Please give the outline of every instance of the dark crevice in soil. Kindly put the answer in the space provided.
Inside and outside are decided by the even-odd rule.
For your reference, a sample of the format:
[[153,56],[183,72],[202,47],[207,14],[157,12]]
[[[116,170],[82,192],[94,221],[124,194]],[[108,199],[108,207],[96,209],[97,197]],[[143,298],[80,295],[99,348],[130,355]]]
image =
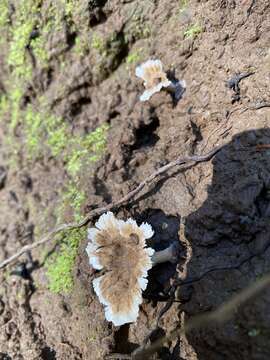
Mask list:
[[74,117],[80,114],[83,110],[85,105],[87,105],[91,103],[91,99],[88,97],[81,97],[77,102],[70,105],[70,110],[69,115],[72,117]]
[[67,42],[68,48],[66,50],[68,51],[75,45],[76,41],[77,33],[75,32],[71,32],[73,33],[67,33]]
[[194,122],[190,119],[191,128],[194,136],[195,136],[195,140],[193,144],[193,152],[200,141],[201,142],[203,140],[203,136],[202,136],[200,127]]
[[134,351],[139,345],[128,341],[129,335],[129,324],[126,324],[122,326],[114,333],[114,339],[115,347],[112,353],[128,354]]
[[90,11],[95,9],[97,8],[101,8],[105,6],[108,0],[90,0],[89,3],[89,9]]
[[47,346],[43,348],[41,354],[41,358],[44,360],[56,360],[56,354],[55,350]]
[[140,149],[140,148],[153,147],[159,139],[159,137],[155,132],[156,130],[159,126],[160,125],[158,117],[154,116],[149,124],[142,124],[139,128],[135,130],[135,135],[136,141],[130,148],[131,153],[132,151]]
[[12,359],[8,354],[4,353],[1,353],[0,351],[0,360],[12,360]]
[[96,195],[101,196],[106,203],[110,203],[112,200],[111,194],[109,193],[107,188],[105,184],[101,179],[96,176],[95,176],[93,181],[93,185],[94,185],[96,191]]
[[53,77],[54,71],[53,67],[48,67],[50,68],[46,69],[46,73],[47,77],[45,85],[45,89],[43,90],[45,90],[49,87],[53,80]]
[[[153,248],[157,251],[165,249],[173,243],[179,241],[178,234],[180,223],[180,219],[174,216],[169,216],[165,214],[162,210],[156,209],[148,209],[139,215],[138,218],[139,223],[144,222],[151,224],[154,231],[154,236],[148,241],[148,245]],[[165,262],[167,263],[162,263],[152,268],[149,272],[148,279],[149,281],[148,286],[144,293],[144,297],[154,300],[158,300],[161,294],[163,294],[166,287],[170,280],[174,276],[176,269],[176,264]]]
[[[168,346],[163,346],[157,351],[158,357],[158,359],[163,360],[176,360],[183,359],[179,357],[180,348],[179,344],[179,340],[178,339],[174,347],[170,350]],[[165,336],[166,336],[166,328],[164,329],[160,327],[158,327],[154,330],[153,330],[149,337],[149,340],[150,344],[154,343]]]
[[[57,106],[69,96],[74,93],[83,90],[87,89],[91,84],[88,82],[84,82],[76,86],[67,88],[64,94],[58,97],[53,99],[50,104],[51,108],[55,108]],[[88,105],[91,101],[90,98],[85,98],[89,100]],[[79,99],[79,96],[78,97]]]
[[94,85],[98,86],[112,74],[125,60],[128,55],[129,51],[129,45],[126,41],[125,34],[122,28],[119,32],[114,32],[110,38],[106,42],[105,46],[107,57],[102,60],[101,66],[102,70],[99,71],[98,75],[94,81]]
[[256,207],[259,217],[266,217],[270,216],[270,209],[269,200],[270,202],[269,195],[269,189],[265,186],[264,185],[260,193],[255,200],[254,203]]
[[107,2],[107,0],[95,1],[97,0],[93,0],[91,1],[90,1],[88,6],[89,12],[89,26],[92,27],[96,26],[97,25],[102,24],[107,21],[107,17],[102,8],[104,7]]
[[[79,85],[70,87],[67,92],[67,95],[70,95],[81,90],[88,88],[91,84],[88,82],[84,82],[80,84]],[[59,101],[63,100],[61,99],[63,98],[59,98]]]
[[113,111],[109,113],[109,117],[108,122],[110,124],[112,119],[113,119],[120,115],[120,113],[118,111],[114,110]]
[[[111,69],[109,70],[113,71],[117,69],[127,56],[129,52],[129,48],[127,43],[126,43],[124,31],[119,31],[121,32],[116,33],[114,38],[112,42],[109,42],[108,47],[108,52],[116,52],[112,59]],[[115,50],[115,46],[117,47]]]

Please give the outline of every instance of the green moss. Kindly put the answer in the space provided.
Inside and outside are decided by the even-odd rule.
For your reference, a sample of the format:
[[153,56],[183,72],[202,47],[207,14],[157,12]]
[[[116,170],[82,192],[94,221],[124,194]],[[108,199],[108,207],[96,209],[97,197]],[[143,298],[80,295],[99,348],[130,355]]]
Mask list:
[[139,62],[141,58],[141,56],[140,51],[136,51],[134,52],[129,54],[126,59],[126,63],[129,65],[135,64]]
[[26,111],[24,120],[25,120],[24,126],[25,130],[25,134],[26,144],[28,155],[30,155],[30,157],[34,156],[38,152],[40,144],[39,138],[39,133],[42,126],[42,117],[40,113],[36,112],[34,112],[31,106],[28,106],[27,111]]
[[[76,149],[71,152],[72,155],[67,162],[66,168],[70,176],[70,179],[65,191],[63,193],[60,207],[58,210],[58,222],[61,222],[62,216],[67,206],[72,209],[73,216],[75,221],[80,221],[82,217],[81,208],[86,199],[86,192],[80,187],[80,183],[78,177],[81,171],[83,171],[83,165],[97,159],[104,152],[106,145],[106,135],[108,128],[105,124],[88,135],[80,141],[78,137],[72,138],[74,139],[65,145],[68,146],[72,146],[72,144],[80,142],[82,147],[80,150]],[[51,291],[57,293],[67,293],[71,291],[73,287],[73,278],[72,274],[77,253],[77,250],[81,240],[86,238],[85,228],[84,230],[67,232],[62,239],[59,250],[47,263],[47,275],[49,282],[48,286]]]
[[51,257],[47,260],[46,265],[47,271],[47,275],[49,283],[48,287],[52,292],[57,293],[67,293],[71,291],[73,287],[73,270],[78,248],[81,241],[86,238],[86,229],[75,229],[73,230],[64,232],[58,240],[62,241],[61,242],[60,249],[59,253],[56,253]]
[[[84,190],[80,189],[80,187],[79,182],[74,180],[70,180],[66,190],[63,193],[62,197],[64,206],[61,210],[63,211],[67,206],[71,208],[73,213],[73,216],[75,221],[80,221],[82,217],[81,208],[86,199],[86,194]],[[61,214],[60,212],[60,216],[61,218]]]
[[[102,125],[94,131],[86,136],[79,138],[78,136],[70,138],[65,147],[71,147],[78,145],[70,153],[67,157],[66,169],[69,175],[69,181],[61,197],[61,202],[60,206],[57,210],[57,214],[58,222],[61,222],[66,208],[72,209],[73,216],[75,221],[80,221],[82,217],[81,209],[86,199],[86,193],[80,185],[80,175],[85,167],[92,162],[97,160],[104,153],[106,146],[106,141],[108,125]],[[78,234],[73,232],[67,232],[58,252],[50,259],[47,265],[47,274],[49,282],[49,289],[54,292],[59,293],[67,293],[71,291],[73,286],[73,280],[72,273],[78,248],[81,238],[85,238],[85,234],[83,231]]]
[[41,37],[36,38],[31,41],[31,45],[35,58],[39,61],[39,65],[43,66],[44,67],[48,65],[49,57],[48,53],[46,49],[46,39],[45,34],[42,34]]
[[2,95],[4,96],[0,96],[0,121],[2,121],[3,117],[8,113],[9,107],[9,103],[8,99],[6,95]]
[[66,168],[69,175],[75,178],[81,170],[82,166],[88,166],[92,162],[97,161],[104,152],[106,147],[107,132],[109,128],[107,124],[106,124],[99,127],[94,131],[87,135],[83,138],[79,139],[75,137],[72,142],[77,145],[70,153],[67,157],[67,163]]
[[43,34],[47,34],[53,32],[61,31],[63,27],[63,12],[60,6],[59,7],[59,2],[56,2],[52,1],[49,7],[45,18],[42,27],[42,32]]
[[67,136],[66,131],[67,128],[65,124],[58,124],[60,125],[56,128],[52,129],[48,129],[48,138],[47,143],[52,155],[55,157],[59,156],[64,151],[65,151],[67,144]]
[[77,10],[80,4],[80,0],[60,0],[60,4],[61,3],[64,10],[64,14],[67,20],[73,21],[72,20],[73,14],[76,13]]
[[197,23],[196,24],[190,25],[186,30],[184,33],[184,36],[187,38],[194,38],[198,35],[203,31],[202,27]]
[[20,111],[22,130],[25,137],[25,142],[28,160],[34,160],[38,157],[44,156],[48,153],[59,160],[65,161],[67,173],[74,179],[81,170],[83,166],[87,166],[92,162],[98,160],[103,153],[106,147],[106,140],[108,125],[106,124],[99,127],[94,131],[89,134],[84,136],[72,134],[64,120],[61,118],[49,113],[45,105],[40,101],[39,111],[34,110],[32,106],[28,105],[26,111]]
[[140,2],[142,3],[138,3],[137,7],[132,17],[130,18],[128,23],[125,28],[125,42],[129,44],[141,39],[147,38],[152,35],[151,34],[151,29],[149,25],[147,24],[146,19],[148,12],[152,10],[151,9],[152,4],[149,1],[148,5],[146,2]]
[[95,62],[96,64],[93,69],[93,73],[94,83],[97,84],[106,79],[121,63],[124,55],[128,50],[128,44],[125,39],[125,36],[123,32],[114,32],[105,39],[101,39],[98,35],[94,34],[91,47],[96,50],[96,57]]
[[34,159],[41,156],[46,153],[46,149],[48,151],[55,157],[59,155],[67,145],[67,128],[62,119],[55,116],[44,111],[35,111],[30,104],[25,111],[21,112],[22,120],[22,126],[25,137],[25,139],[27,154],[28,159]]
[[93,49],[97,50],[100,55],[105,56],[106,56],[106,43],[101,37],[101,36],[96,33],[94,33],[92,37],[91,46]]
[[188,5],[188,1],[190,0],[180,0],[179,3],[180,13],[186,10],[186,9]]
[[108,131],[109,126],[106,124],[99,127],[94,131],[84,137],[79,138],[75,136],[70,144],[74,146],[70,153],[66,157],[66,169],[70,179],[67,189],[63,194],[63,198],[65,199],[65,203],[71,207],[74,215],[74,219],[78,222],[81,218],[81,208],[86,199],[86,195],[81,186],[79,179],[85,168],[89,167],[92,163],[98,161],[103,154],[106,148],[107,131]]
[[41,2],[40,0],[35,1],[25,0],[21,0],[19,5],[16,9],[14,26],[12,26],[11,31],[11,39],[10,48],[7,60],[7,62],[13,69],[13,73],[19,78],[23,77],[25,79],[30,80],[32,73],[32,69],[31,64],[27,63],[26,58],[26,53],[27,47],[30,42],[30,36],[35,27],[38,23],[39,19],[39,9]]
[[57,117],[50,113],[44,120],[44,132],[46,132],[46,143],[51,153],[55,157],[62,156],[63,152],[68,148],[70,139],[70,135],[68,132],[68,128],[63,119],[59,117]]
[[23,96],[23,92],[22,87],[20,84],[21,83],[17,83],[11,90],[8,97],[9,105],[11,116],[10,126],[11,132],[17,125],[19,120],[20,114],[20,103]]
[[9,21],[9,0],[1,0],[0,5],[0,29],[2,30],[8,25]]
[[77,55],[81,57],[85,56],[89,51],[89,42],[86,35],[84,34],[80,35],[82,36],[77,36],[75,41],[75,45],[74,50]]
[[82,171],[83,167],[89,166],[91,162],[97,161],[104,152],[106,147],[106,140],[108,128],[110,127],[106,124],[99,127],[94,131],[84,137],[79,138],[75,136],[72,141],[74,146],[70,153],[66,157],[67,161],[66,165],[66,169],[68,173],[72,178],[76,179],[79,173]]
[[[35,163],[36,159],[49,156],[55,158],[55,162],[64,167],[65,176],[63,180],[63,188],[60,190],[58,220],[62,221],[68,208],[68,215],[78,222],[82,216],[82,207],[86,200],[86,190],[82,182],[84,178],[84,169],[100,158],[106,149],[106,141],[108,126],[104,125],[87,135],[74,135],[70,126],[64,119],[53,114],[50,108],[42,98],[35,98],[35,106],[31,105],[26,106],[23,100],[27,84],[32,78],[31,50],[36,60],[38,68],[48,66],[49,58],[46,48],[50,34],[54,31],[62,30],[63,22],[67,20],[70,27],[75,26],[74,14],[78,12],[79,0],[62,0],[56,3],[52,1],[46,12],[39,13],[44,3],[42,0],[21,0],[16,3],[14,14],[9,14],[9,0],[0,0],[0,26],[2,33],[8,34],[5,40],[6,64],[10,70],[7,95],[0,97],[0,117],[9,119],[9,133],[7,137],[10,147],[11,159],[15,160],[18,148],[20,151],[20,155],[30,163]],[[85,230],[75,231],[64,232],[57,240],[61,242],[57,252],[46,262],[49,287],[54,292],[67,292],[71,290],[73,285],[72,272],[79,244],[82,238],[85,238]],[[114,34],[104,42],[97,36],[93,38],[93,47],[102,58],[105,54],[114,59],[121,50],[122,40]],[[89,49],[87,34],[79,31],[75,46],[75,52],[82,57]],[[15,130],[24,143],[19,143],[14,136]],[[12,15],[12,23],[9,23],[9,15]],[[59,57],[59,61],[63,64],[64,58]],[[106,69],[110,66],[105,65]]]
[[129,29],[129,30],[125,35],[125,41],[128,43],[133,43],[138,40],[141,39],[147,38],[151,35],[151,31],[150,27],[144,24],[139,21],[137,21],[133,23],[133,24]]

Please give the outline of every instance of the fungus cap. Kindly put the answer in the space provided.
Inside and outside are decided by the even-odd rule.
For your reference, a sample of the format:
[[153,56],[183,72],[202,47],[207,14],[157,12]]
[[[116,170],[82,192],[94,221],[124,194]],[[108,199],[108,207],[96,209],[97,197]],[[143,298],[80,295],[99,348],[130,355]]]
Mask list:
[[149,100],[152,95],[160,91],[164,87],[168,87],[172,85],[172,81],[168,80],[166,73],[163,70],[162,64],[160,60],[148,60],[142,64],[137,67],[135,72],[136,76],[142,78],[144,81],[144,85],[146,89],[140,97],[140,101],[145,101]]
[[112,212],[107,212],[101,216],[95,225],[97,227],[88,229],[88,238],[89,242],[86,248],[90,263],[95,269],[104,271],[105,274],[93,280],[93,284],[94,290],[100,301],[105,307],[105,316],[107,320],[112,322],[117,326],[127,323],[136,321],[139,311],[139,306],[142,302],[142,291],[146,289],[148,281],[147,276],[148,271],[152,266],[151,258],[154,253],[153,249],[146,246],[145,240],[152,237],[154,233],[150,224],[144,223],[138,226],[135,220],[129,219],[126,221],[116,219]]

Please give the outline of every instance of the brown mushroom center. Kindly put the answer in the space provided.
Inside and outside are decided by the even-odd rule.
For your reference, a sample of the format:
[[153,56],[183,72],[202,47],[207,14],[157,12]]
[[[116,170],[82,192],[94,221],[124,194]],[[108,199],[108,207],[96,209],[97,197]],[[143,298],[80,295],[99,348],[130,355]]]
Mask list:
[[154,77],[150,78],[147,84],[146,88],[148,88],[148,89],[152,88],[156,86],[161,82],[164,80],[161,76],[156,76],[158,77]]
[[139,236],[137,234],[133,233],[131,233],[129,238],[134,245],[138,245],[139,243]]
[[101,264],[103,265],[105,274],[101,283],[101,291],[102,295],[111,305],[114,312],[124,312],[131,311],[134,304],[134,299],[137,299],[141,292],[138,280],[143,274],[145,267],[149,267],[150,260],[144,248],[144,242],[140,242],[140,231],[137,233],[127,226],[125,232],[124,230],[121,234],[118,229],[113,228],[108,231],[100,231],[97,236],[97,241],[100,246],[100,248],[97,253]]

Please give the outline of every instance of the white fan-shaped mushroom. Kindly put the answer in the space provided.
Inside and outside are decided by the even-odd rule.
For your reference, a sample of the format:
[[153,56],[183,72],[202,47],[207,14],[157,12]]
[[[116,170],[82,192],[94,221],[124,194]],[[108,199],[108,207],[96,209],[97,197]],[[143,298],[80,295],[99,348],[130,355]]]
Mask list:
[[164,88],[174,93],[176,99],[178,100],[181,96],[186,86],[185,82],[180,80],[181,81],[174,82],[170,81],[167,77],[166,73],[163,71],[163,67],[161,61],[157,59],[158,60],[148,60],[142,64],[138,66],[135,71],[136,76],[140,78],[144,81],[145,90],[140,97],[140,101],[145,101],[150,100],[151,96],[160,91]]
[[116,326],[131,322],[135,322],[138,316],[139,311],[139,307],[142,302],[142,292],[146,289],[148,282],[147,278],[148,272],[156,262],[151,259],[167,261],[171,259],[165,257],[171,253],[165,251],[160,255],[151,248],[146,246],[145,240],[153,236],[153,231],[151,225],[144,223],[139,227],[136,221],[132,219],[125,221],[116,219],[112,212],[107,212],[100,217],[96,224],[97,229],[93,228],[88,230],[88,238],[89,242],[86,248],[90,264],[97,270],[103,270],[104,274],[93,280],[94,291],[105,308],[105,316],[107,320],[112,322]]

